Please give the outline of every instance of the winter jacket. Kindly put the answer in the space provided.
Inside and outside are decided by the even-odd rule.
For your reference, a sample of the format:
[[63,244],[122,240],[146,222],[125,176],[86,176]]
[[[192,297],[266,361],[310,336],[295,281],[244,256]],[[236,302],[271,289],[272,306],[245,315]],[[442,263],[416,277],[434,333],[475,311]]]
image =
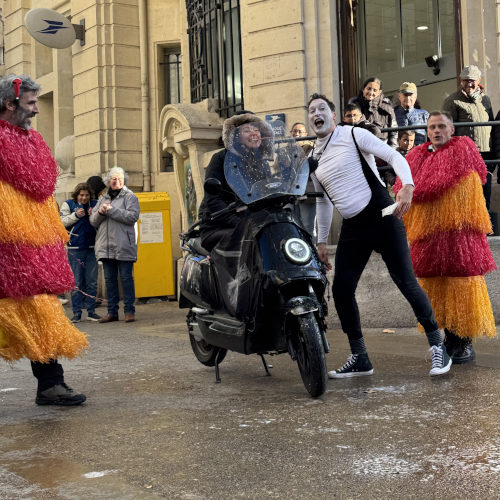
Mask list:
[[259,127],[262,138],[268,138],[274,136],[270,125],[255,115],[251,114],[244,114],[242,115],[236,115],[224,121],[222,135],[225,149],[218,152],[213,155],[207,168],[205,174],[205,179],[214,178],[220,181],[222,185],[222,189],[221,193],[215,194],[210,194],[205,191],[204,197],[200,205],[199,212],[199,217],[202,222],[201,228],[202,232],[206,230],[211,230],[219,228],[229,228],[234,227],[238,224],[240,217],[234,213],[219,217],[213,223],[208,220],[209,215],[224,209],[232,202],[236,200],[236,196],[232,191],[226,181],[224,171],[224,161],[227,150],[231,150],[237,154],[233,147],[232,141],[236,128],[245,123],[252,123]]
[[389,99],[384,97],[382,93],[376,98],[369,102],[361,93],[356,97],[349,99],[349,103],[357,104],[360,108],[367,122],[375,125],[379,128],[374,132],[377,137],[381,139],[389,145],[395,148],[397,145],[397,132],[382,132],[378,129],[397,126],[397,124],[393,108]]
[[[412,108],[408,110],[404,109],[402,106],[398,105],[394,110],[395,115],[398,126],[402,127],[404,126],[417,125],[421,124],[426,125],[429,116],[429,112],[423,109]],[[426,142],[427,136],[426,129],[415,129],[415,146],[422,144]]]
[[[76,211],[84,206],[77,203],[71,199],[68,199],[61,205],[60,212],[61,219],[65,227],[69,230],[70,240],[67,245],[68,249],[84,249],[93,248],[95,243],[96,230],[90,223],[88,214],[81,218],[76,215]],[[89,205],[91,207],[95,207],[97,200],[92,200]]]
[[[490,98],[486,95],[481,93],[475,98],[468,96],[460,89],[445,99],[443,106],[443,110],[449,112],[452,116],[454,122],[482,122],[494,120]],[[454,136],[465,136],[469,137],[474,141],[480,152],[490,152],[490,143],[491,127],[483,127],[456,127]]]
[[[112,199],[108,191],[100,197],[90,216],[90,223],[97,229],[97,233],[95,245],[95,252],[97,260],[104,259],[113,259],[123,261],[131,261],[135,262],[137,259],[137,245],[134,225],[139,218],[140,211],[138,199],[134,193],[125,186],[124,186],[116,197]],[[105,215],[100,214],[99,211],[100,206],[110,202],[112,209]]]

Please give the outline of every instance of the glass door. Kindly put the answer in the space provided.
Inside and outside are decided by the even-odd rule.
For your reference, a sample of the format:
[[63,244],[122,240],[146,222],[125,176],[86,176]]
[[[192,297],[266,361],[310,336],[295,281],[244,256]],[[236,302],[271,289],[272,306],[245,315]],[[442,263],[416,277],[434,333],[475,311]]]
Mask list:
[[424,108],[429,109],[439,108],[445,96],[456,89],[455,21],[453,0],[368,0],[359,2],[359,27],[358,32],[360,85],[367,78],[376,76],[382,80],[384,93],[389,96],[399,89],[400,84],[405,81],[414,82],[419,88],[419,100]]

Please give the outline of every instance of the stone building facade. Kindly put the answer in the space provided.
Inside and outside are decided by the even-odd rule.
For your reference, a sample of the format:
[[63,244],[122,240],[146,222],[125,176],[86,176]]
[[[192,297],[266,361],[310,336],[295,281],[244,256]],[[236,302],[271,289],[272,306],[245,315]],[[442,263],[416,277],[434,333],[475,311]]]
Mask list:
[[[4,0],[0,2],[5,52],[1,73],[30,74],[41,83],[40,115],[34,123],[52,149],[61,169],[56,196],[59,202],[67,197],[75,185],[92,175],[103,174],[114,165],[120,165],[130,174],[129,185],[135,191],[166,191],[170,196],[174,257],[181,257],[176,235],[192,221],[203,194],[204,168],[219,144],[223,120],[239,106],[263,116],[284,112],[287,124],[306,120],[305,104],[310,93],[318,91],[332,97],[339,111],[369,71],[379,70],[388,84],[383,90],[390,95],[397,89],[396,82],[412,79],[419,87],[419,98],[428,110],[438,107],[446,95],[455,91],[457,68],[465,64],[477,64],[485,74],[483,82],[497,112],[500,105],[500,79],[499,70],[500,0],[435,0],[417,3],[412,11],[394,8],[396,1],[318,0],[92,0]],[[73,23],[85,22],[85,44],[76,41],[70,48],[58,50],[43,46],[31,37],[24,26],[24,17],[31,8],[51,8],[72,19]],[[441,61],[441,78],[424,65],[424,57],[435,52]],[[221,71],[216,92],[214,80],[206,75],[216,67]],[[494,208],[498,208],[499,193],[493,195]],[[220,103],[233,98],[233,107]],[[209,53],[205,53],[207,40],[211,42]],[[398,71],[389,65],[396,60]]]

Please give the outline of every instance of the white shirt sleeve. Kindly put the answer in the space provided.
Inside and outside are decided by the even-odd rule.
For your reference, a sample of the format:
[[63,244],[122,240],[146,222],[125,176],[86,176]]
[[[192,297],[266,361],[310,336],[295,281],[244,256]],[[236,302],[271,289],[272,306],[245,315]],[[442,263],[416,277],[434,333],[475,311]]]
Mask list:
[[317,243],[327,243],[328,237],[332,223],[333,213],[333,209],[334,207],[328,196],[322,186],[313,173],[310,177],[313,181],[316,191],[324,193],[323,198],[316,198],[316,214],[318,229]]
[[359,127],[355,129],[354,134],[359,147],[362,152],[371,154],[386,161],[394,170],[396,174],[401,180],[403,185],[408,184],[414,185],[410,168],[406,160],[401,154],[368,131]]

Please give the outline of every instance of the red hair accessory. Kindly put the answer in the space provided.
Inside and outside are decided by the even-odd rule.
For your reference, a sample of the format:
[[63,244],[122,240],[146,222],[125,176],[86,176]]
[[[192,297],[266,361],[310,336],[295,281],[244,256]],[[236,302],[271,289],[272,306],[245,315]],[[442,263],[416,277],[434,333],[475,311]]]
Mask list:
[[14,87],[15,97],[16,100],[19,100],[20,90],[20,88],[22,84],[22,80],[18,78],[15,78],[12,83]]

